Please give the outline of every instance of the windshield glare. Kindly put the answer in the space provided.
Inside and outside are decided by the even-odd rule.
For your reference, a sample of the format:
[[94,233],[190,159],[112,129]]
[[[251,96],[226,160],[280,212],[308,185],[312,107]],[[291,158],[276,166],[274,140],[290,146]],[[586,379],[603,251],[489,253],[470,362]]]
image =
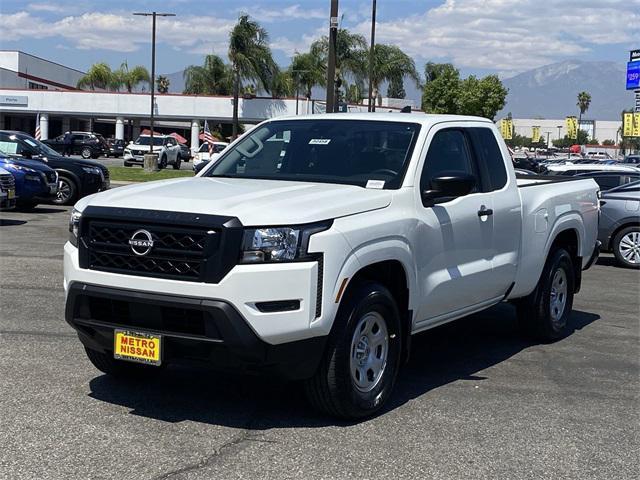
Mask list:
[[420,126],[413,123],[366,120],[346,120],[323,120],[273,121],[254,129],[233,147],[227,148],[219,161],[205,173],[206,177],[231,177],[347,184],[360,186],[375,185],[375,188],[395,189],[399,188],[412,152]]
[[[138,145],[150,145],[150,137],[140,137],[136,140],[135,144]],[[156,146],[162,146],[163,144],[163,138],[154,137],[153,145]]]

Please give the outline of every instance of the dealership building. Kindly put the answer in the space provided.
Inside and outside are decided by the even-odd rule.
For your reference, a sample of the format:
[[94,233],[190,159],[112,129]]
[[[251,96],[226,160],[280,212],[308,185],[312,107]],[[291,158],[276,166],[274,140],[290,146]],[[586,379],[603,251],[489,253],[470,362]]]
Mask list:
[[[70,130],[99,132],[105,136],[128,140],[137,138],[141,130],[149,126],[150,98],[149,93],[127,93],[79,90],[76,86],[84,72],[19,51],[0,50],[0,129],[12,129],[33,133],[39,115],[42,139],[52,138]],[[233,99],[227,96],[204,96],[173,94],[156,94],[154,103],[155,129],[164,133],[176,132],[191,141],[191,148],[199,146],[199,135],[206,119],[213,129],[215,125],[232,123]],[[239,98],[239,118],[241,123],[254,124],[272,117],[320,112],[325,108],[322,102],[291,98],[277,99],[261,97]],[[513,119],[515,133],[531,137],[533,126],[540,126],[541,135],[551,144],[553,140],[564,137],[566,130],[564,119]],[[583,120],[580,128],[589,131],[591,138],[617,140],[620,121]],[[367,105],[348,105],[348,111],[367,111]],[[399,111],[399,106],[384,105],[380,111]]]

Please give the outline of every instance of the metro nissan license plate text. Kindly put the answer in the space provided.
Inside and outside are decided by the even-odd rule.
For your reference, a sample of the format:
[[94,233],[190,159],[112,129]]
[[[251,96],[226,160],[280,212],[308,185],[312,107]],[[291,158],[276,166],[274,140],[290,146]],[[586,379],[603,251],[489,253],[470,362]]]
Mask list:
[[160,365],[161,361],[161,337],[157,335],[152,335],[144,333],[116,329],[114,332],[114,358],[124,360],[153,365]]

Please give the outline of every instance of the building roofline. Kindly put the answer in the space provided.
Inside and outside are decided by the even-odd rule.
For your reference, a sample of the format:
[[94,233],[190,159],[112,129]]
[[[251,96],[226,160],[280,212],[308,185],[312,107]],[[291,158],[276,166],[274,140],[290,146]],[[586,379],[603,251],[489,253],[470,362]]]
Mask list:
[[13,52],[29,56],[48,63],[54,64],[73,71],[80,73],[84,75],[86,74],[86,72],[67,66],[57,62],[53,61],[25,52],[21,50],[5,49],[0,49],[0,52]]

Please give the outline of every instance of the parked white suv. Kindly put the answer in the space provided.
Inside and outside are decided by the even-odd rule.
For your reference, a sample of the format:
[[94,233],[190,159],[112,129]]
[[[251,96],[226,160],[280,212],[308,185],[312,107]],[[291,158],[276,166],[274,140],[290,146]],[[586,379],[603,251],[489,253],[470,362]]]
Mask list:
[[581,274],[597,257],[598,188],[593,179],[536,178],[516,179],[508,149],[491,120],[472,117],[393,114],[346,114],[342,113],[266,121],[228,147],[219,159],[195,177],[123,187],[80,200],[71,215],[70,240],[65,246],[66,320],[75,328],[91,362],[108,375],[126,374],[143,362],[144,368],[196,360],[220,369],[247,372],[273,372],[291,379],[304,379],[309,399],[317,408],[336,416],[351,418],[369,415],[381,408],[389,398],[403,359],[408,357],[412,335],[509,300],[517,307],[519,321],[527,333],[546,342],[567,335],[574,293],[580,290]]
[[209,145],[206,141],[205,143],[201,144],[198,150],[193,156],[193,169],[197,171],[200,167],[201,162],[207,163],[212,160],[215,160],[220,157],[220,156],[224,150],[229,144],[224,142],[212,142],[212,151],[213,152],[209,153]]
[[[170,163],[176,171],[181,166],[180,146],[174,137],[167,135],[154,135],[153,140],[153,152],[158,154],[158,165],[160,169],[166,168]],[[131,142],[125,147],[123,155],[124,163],[125,168],[136,164],[143,165],[144,161],[144,154],[149,153],[151,149],[150,145],[151,141],[150,135],[141,135],[135,142]]]

